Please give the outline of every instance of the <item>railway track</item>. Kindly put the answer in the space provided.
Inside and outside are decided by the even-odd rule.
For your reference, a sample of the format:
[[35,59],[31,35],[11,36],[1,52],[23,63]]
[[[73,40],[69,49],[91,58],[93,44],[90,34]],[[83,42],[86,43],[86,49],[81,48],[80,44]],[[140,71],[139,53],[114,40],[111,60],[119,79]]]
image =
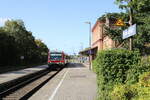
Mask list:
[[30,97],[43,86],[52,78],[63,69],[61,68],[59,69],[56,70],[58,71],[53,71],[47,70],[34,76],[33,78],[33,76],[27,80],[21,81],[23,82],[18,83],[4,91],[0,92],[0,100],[26,100]]

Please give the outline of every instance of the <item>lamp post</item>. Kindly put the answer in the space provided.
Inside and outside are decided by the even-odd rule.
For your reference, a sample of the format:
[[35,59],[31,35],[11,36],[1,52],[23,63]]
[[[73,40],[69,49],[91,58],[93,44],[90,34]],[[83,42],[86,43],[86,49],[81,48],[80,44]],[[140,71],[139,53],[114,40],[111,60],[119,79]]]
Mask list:
[[91,22],[86,22],[84,23],[89,24],[89,50],[90,48],[89,55],[89,69],[91,70],[92,69],[91,62],[91,56],[90,58],[91,54]]

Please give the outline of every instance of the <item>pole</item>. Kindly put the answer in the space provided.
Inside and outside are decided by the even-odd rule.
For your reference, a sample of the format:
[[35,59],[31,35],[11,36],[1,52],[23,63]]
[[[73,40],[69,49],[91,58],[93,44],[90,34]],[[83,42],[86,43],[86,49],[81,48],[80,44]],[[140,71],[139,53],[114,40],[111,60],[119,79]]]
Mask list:
[[89,56],[89,70],[93,69],[92,68],[91,63],[92,58],[91,60],[91,22],[86,22],[84,23],[89,24],[89,50],[90,48]]
[[89,22],[89,46],[91,49],[91,22]]
[[[129,18],[130,18],[129,23],[130,26],[132,26],[133,22],[133,11],[132,7],[130,7]],[[132,42],[132,37],[130,37],[129,42],[129,50],[132,50],[132,44],[133,40]],[[129,1],[132,2],[132,0]]]
[[91,22],[89,22],[89,45],[90,49],[89,58],[89,69],[92,70],[91,61],[92,60],[91,57]]

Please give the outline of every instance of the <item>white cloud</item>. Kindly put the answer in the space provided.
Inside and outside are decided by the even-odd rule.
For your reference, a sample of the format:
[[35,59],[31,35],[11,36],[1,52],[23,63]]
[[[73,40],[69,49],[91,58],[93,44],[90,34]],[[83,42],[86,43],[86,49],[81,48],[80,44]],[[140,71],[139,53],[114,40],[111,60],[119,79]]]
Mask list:
[[12,20],[9,18],[0,18],[0,24],[3,25],[4,25],[4,23],[8,20]]

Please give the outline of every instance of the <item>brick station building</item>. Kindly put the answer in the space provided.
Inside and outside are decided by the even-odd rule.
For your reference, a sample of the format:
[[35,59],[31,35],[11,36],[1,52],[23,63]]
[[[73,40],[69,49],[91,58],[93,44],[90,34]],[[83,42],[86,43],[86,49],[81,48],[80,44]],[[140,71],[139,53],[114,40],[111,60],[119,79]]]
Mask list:
[[92,60],[95,59],[97,52],[103,50],[115,48],[116,46],[115,44],[117,43],[110,38],[110,37],[105,34],[105,27],[103,26],[114,27],[115,27],[114,24],[115,21],[111,19],[111,20],[107,18],[106,18],[102,20],[100,20],[98,19],[92,29],[92,35],[91,48],[84,50],[79,52],[79,54],[84,55],[89,55],[89,52],[91,52],[91,58]]

